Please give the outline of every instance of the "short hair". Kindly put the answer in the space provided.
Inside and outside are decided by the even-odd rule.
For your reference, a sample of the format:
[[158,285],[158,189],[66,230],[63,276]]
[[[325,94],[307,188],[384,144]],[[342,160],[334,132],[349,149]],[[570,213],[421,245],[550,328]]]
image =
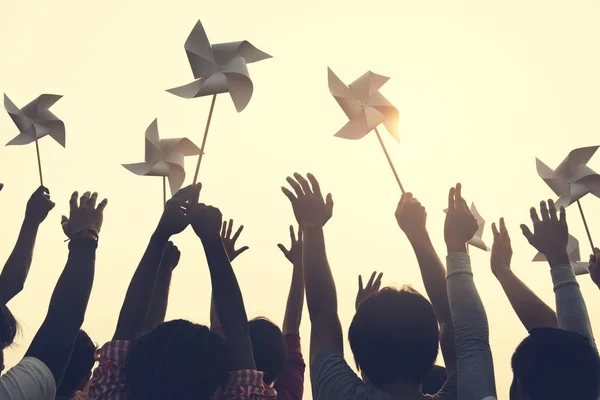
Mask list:
[[255,362],[257,370],[264,372],[263,380],[267,385],[271,385],[279,376],[285,365],[287,358],[287,350],[284,338],[282,332],[279,327],[265,317],[257,317],[249,322],[249,330]]
[[18,325],[16,320],[14,316],[7,306],[4,303],[0,308],[0,349],[2,350],[12,345],[18,331]]
[[352,321],[349,331],[349,341],[357,366],[368,380],[376,387],[397,383],[421,385],[434,365],[438,353],[439,329],[435,314],[431,303],[409,285],[398,290],[388,287],[370,296],[361,303]]
[[223,339],[206,327],[183,320],[175,320],[161,324],[153,331],[141,336],[132,343],[127,356],[125,369],[128,387],[132,398],[141,400],[160,399],[207,399],[211,399],[217,388],[225,384],[227,380],[229,360],[227,348]]
[[597,351],[593,347],[588,339],[574,332],[551,328],[538,328],[531,331],[529,335],[520,343],[512,357],[512,367],[514,375],[513,385],[517,382],[523,392],[527,393],[531,400],[561,400],[565,399],[582,400],[597,400],[600,377],[600,362]]
[[73,396],[76,391],[83,389],[91,377],[91,373],[95,362],[95,355],[97,347],[85,331],[80,330],[77,336],[69,362],[66,370],[57,392],[57,396]]

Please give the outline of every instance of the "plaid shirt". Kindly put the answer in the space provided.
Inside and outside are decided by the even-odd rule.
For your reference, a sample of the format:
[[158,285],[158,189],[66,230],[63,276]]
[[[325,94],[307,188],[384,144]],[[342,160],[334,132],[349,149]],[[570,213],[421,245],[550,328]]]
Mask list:
[[[129,341],[112,341],[105,344],[97,353],[98,366],[94,371],[89,393],[89,400],[128,400],[129,396],[126,385],[125,364],[127,353],[131,344]],[[230,373],[230,377],[227,385],[223,392],[223,400],[265,400],[277,398],[277,391],[263,383],[263,373],[251,370],[243,370]]]

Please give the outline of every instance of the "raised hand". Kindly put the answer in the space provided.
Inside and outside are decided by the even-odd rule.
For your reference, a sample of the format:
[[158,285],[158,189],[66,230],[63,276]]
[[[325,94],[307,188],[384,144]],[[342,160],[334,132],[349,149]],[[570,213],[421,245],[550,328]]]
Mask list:
[[37,224],[41,224],[45,219],[50,211],[55,207],[55,203],[50,200],[50,194],[48,189],[44,186],[40,186],[32,195],[27,203],[25,219],[33,223]]
[[589,270],[591,279],[596,285],[600,290],[600,249],[596,248],[594,250],[595,254],[590,256]]
[[374,271],[371,276],[368,282],[366,287],[363,288],[363,282],[362,277],[363,276],[359,275],[359,287],[355,304],[355,308],[357,311],[361,303],[365,300],[371,295],[378,292],[380,290],[383,273],[379,274],[375,280],[377,273],[378,272]]
[[4,186],[4,184],[2,183],[0,183],[0,190],[1,192]]
[[192,202],[189,209],[188,215],[190,223],[196,234],[200,239],[215,238],[220,238],[220,231],[222,224],[222,215],[220,209],[200,203],[193,204]]
[[319,184],[315,177],[311,174],[307,175],[309,182],[299,174],[295,172],[294,178],[288,177],[287,181],[294,191],[295,195],[288,188],[282,187],[283,193],[287,196],[291,203],[298,223],[301,229],[316,227],[323,227],[332,216],[333,202],[331,194],[327,195],[324,201]]
[[425,209],[417,199],[410,193],[403,193],[396,210],[395,216],[399,226],[409,238],[420,237],[427,234],[426,227],[426,222],[427,214]]
[[84,193],[78,201],[78,192],[73,192],[70,201],[70,217],[62,216],[61,222],[64,233],[70,238],[77,233],[85,229],[91,229],[99,232],[103,222],[103,212],[107,204],[107,199],[102,200],[96,207],[98,192],[90,193],[89,191]]
[[221,234],[221,238],[223,242],[223,245],[230,261],[232,261],[244,252],[250,248],[248,246],[244,246],[236,250],[236,242],[245,227],[241,224],[232,237],[232,231],[234,223],[233,219],[230,219],[229,222],[225,221],[222,223]]
[[461,252],[466,253],[466,243],[474,236],[477,231],[478,227],[477,221],[470,211],[466,201],[462,197],[461,191],[463,186],[459,183],[454,187],[450,189],[448,200],[448,210],[446,217],[444,231],[445,240],[448,249],[448,253]]
[[543,200],[540,204],[540,212],[542,219],[539,218],[535,208],[531,208],[530,212],[534,230],[533,233],[525,224],[521,225],[522,232],[532,246],[545,255],[551,266],[562,264],[570,264],[567,251],[568,237],[568,228],[566,220],[566,213],[564,207],[561,207],[559,216],[557,216],[557,211],[554,202],[549,199],[547,205]]
[[181,254],[177,247],[172,243],[174,242],[168,241],[164,251],[161,265],[171,270],[171,271],[175,269],[179,262]]
[[180,233],[187,227],[189,223],[188,214],[190,205],[194,202],[196,203],[200,193],[202,186],[199,182],[198,184],[193,184],[181,189],[167,202],[159,223],[156,229],[156,233],[167,238]]
[[491,253],[491,268],[493,273],[497,277],[503,273],[510,271],[511,260],[513,253],[510,239],[503,217],[500,220],[500,230],[498,230],[495,223],[492,224],[492,229],[494,237],[494,241]]
[[294,265],[301,265],[302,261],[302,255],[303,235],[302,230],[298,227],[298,234],[297,239],[294,231],[294,227],[290,224],[290,234],[291,244],[288,250],[282,243],[278,244],[278,247],[286,258]]

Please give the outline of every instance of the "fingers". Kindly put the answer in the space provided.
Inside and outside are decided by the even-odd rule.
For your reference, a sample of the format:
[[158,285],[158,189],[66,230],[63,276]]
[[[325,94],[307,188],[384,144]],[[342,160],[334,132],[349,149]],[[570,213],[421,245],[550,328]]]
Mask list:
[[448,212],[455,210],[455,199],[454,201],[455,195],[455,188],[453,187],[451,187],[449,192],[448,199]]
[[540,214],[542,218],[542,221],[546,221],[550,219],[550,218],[547,206],[545,201],[541,201],[540,204]]
[[492,223],[492,227],[493,235],[495,239],[498,238],[498,237],[500,234],[496,226],[496,223]]
[[329,193],[326,198],[326,205],[329,210],[332,211],[334,204],[331,193]]
[[100,203],[97,208],[98,211],[103,212],[106,206],[107,206],[108,201],[105,197]]
[[282,244],[277,244],[278,247],[287,259],[289,256],[289,250]]
[[87,191],[81,196],[80,201],[80,207],[87,208],[89,207],[88,204],[91,194],[91,192]]
[[564,207],[562,206],[561,205],[560,210],[559,221],[562,223],[566,224],[566,211]]
[[71,212],[77,209],[78,207],[78,192],[76,191],[72,193],[69,203],[70,205],[70,210]]
[[299,226],[298,229],[297,243],[302,243],[303,241],[303,232],[300,228]]
[[301,186],[303,191],[307,195],[313,194],[313,192],[308,182],[303,176],[298,173],[294,173],[294,176]]
[[94,208],[96,207],[97,197],[98,199],[98,194],[97,192],[93,192],[90,198],[89,197],[88,205],[90,208]]
[[374,283],[372,288],[371,292],[375,292],[379,291],[382,281],[383,273],[380,273]]
[[319,182],[317,180],[313,174],[309,173],[308,172],[307,176],[312,186],[312,192],[316,195],[320,197],[322,196]]
[[293,178],[289,177],[287,177],[286,180],[288,183],[293,189],[298,197],[300,197],[304,196],[304,193],[299,183],[294,180]]
[[537,211],[533,206],[530,210],[530,216],[533,223],[535,225],[541,222],[537,214]]
[[221,231],[220,235],[222,239],[224,239],[226,238],[225,234],[226,234],[227,223],[228,222],[224,221],[222,223]]
[[233,223],[233,219],[230,219],[227,228],[226,234],[226,238],[231,238]]
[[68,237],[67,231],[69,220],[66,216],[63,215],[61,218],[61,226],[63,230],[63,231]]
[[523,234],[529,242],[531,244],[533,244],[533,240],[534,238],[533,234],[529,228],[525,224],[521,225],[522,232]]
[[372,287],[373,283],[377,273],[378,272],[374,271],[371,276],[367,284],[366,288],[369,289]]
[[551,220],[558,220],[557,215],[556,207],[554,201],[551,199],[548,200],[549,216]]
[[192,185],[194,186],[191,192],[190,199],[190,203],[193,204],[197,204],[199,201],[199,197],[202,187],[202,185],[199,181],[196,185]]
[[49,193],[48,189],[47,188],[43,186],[40,186],[35,190],[34,195],[38,195],[42,194]]
[[508,232],[506,227],[504,218],[500,218],[500,233],[503,235],[508,236]]
[[236,253],[236,257],[240,255],[244,252],[248,250],[250,248],[247,246],[243,246],[243,247],[237,250]]
[[456,210],[457,209],[462,206],[463,199],[462,198],[462,186],[459,182],[458,184],[457,182],[456,189],[454,198],[455,202],[454,206]]
[[[235,243],[241,234],[244,228],[244,225],[240,225],[236,232],[234,234],[231,241]],[[233,224],[234,223],[230,224],[233,225]]]
[[362,292],[364,290],[362,277],[360,274],[358,278],[359,280],[359,292]]
[[291,191],[284,187],[281,187],[282,191],[287,198],[288,196],[288,198],[292,204],[292,205],[295,204],[295,203],[297,199]]
[[293,225],[290,225],[289,229],[291,242],[293,244],[297,241],[296,238]]

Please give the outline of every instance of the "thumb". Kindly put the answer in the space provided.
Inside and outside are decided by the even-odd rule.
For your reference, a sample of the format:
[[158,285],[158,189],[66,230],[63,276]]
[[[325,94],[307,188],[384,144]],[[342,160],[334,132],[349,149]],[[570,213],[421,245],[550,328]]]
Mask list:
[[328,208],[328,209],[332,210],[333,208],[334,203],[332,198],[332,194],[330,193],[329,193],[326,198],[326,205]]
[[534,237],[533,233],[532,233],[527,225],[522,224],[521,227],[520,225],[523,235],[525,236],[529,243],[533,245],[533,241]]
[[250,248],[247,246],[245,246],[241,248],[237,251],[237,255],[239,255],[248,250]]
[[288,257],[289,252],[284,245],[280,243],[280,244],[277,245],[278,247],[284,255],[286,257]]

